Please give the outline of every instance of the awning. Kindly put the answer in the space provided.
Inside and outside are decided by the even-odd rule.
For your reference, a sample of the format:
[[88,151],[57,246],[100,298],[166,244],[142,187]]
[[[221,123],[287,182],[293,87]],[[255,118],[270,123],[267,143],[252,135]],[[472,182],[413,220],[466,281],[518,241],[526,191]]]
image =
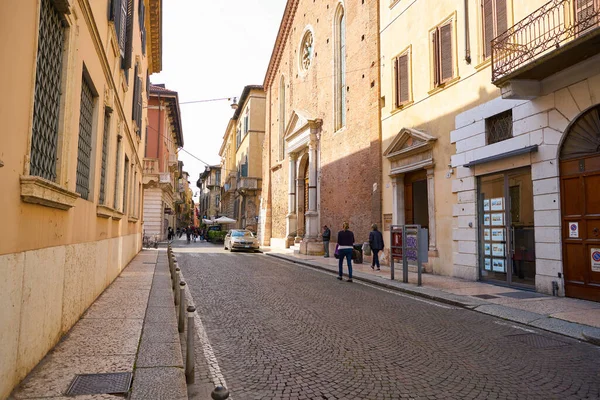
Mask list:
[[202,219],[202,222],[205,224],[212,224],[215,222],[211,219]]
[[515,156],[521,155],[538,151],[538,145],[534,145],[514,150],[492,156],[483,158],[475,160],[463,165],[469,168],[477,165],[499,160]]
[[221,224],[235,223],[237,221],[234,219],[232,219],[225,216],[223,216],[218,218],[213,222],[215,222]]

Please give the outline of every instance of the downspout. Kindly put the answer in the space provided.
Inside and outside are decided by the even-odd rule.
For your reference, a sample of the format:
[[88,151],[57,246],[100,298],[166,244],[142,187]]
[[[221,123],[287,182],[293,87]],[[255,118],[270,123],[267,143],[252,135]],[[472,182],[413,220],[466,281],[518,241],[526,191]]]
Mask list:
[[467,64],[471,64],[470,43],[469,20],[469,9],[468,4],[470,0],[464,0],[465,26],[465,60]]

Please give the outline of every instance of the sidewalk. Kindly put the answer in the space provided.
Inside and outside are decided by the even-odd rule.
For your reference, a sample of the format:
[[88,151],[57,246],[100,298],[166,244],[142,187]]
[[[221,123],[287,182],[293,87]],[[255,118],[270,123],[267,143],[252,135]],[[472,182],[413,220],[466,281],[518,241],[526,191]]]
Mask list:
[[[74,326],[44,358],[12,393],[9,399],[70,399],[67,393],[76,375],[99,374],[93,384],[79,386],[83,390],[92,386],[96,388],[96,393],[108,393],[120,384],[131,382],[131,375],[103,375],[118,373],[133,373],[133,381],[129,395],[131,399],[188,399],[169,271],[165,249],[155,250],[142,250],[88,309]],[[76,396],[77,399],[114,399],[115,395],[105,394]]]
[[[380,271],[375,271],[370,268],[370,261],[365,260],[363,264],[353,264],[353,279],[414,295],[465,308],[515,322],[568,336],[600,346],[600,303],[563,297],[556,297],[519,289],[504,287],[486,283],[466,280],[440,275],[422,274],[422,287],[417,286],[417,272],[409,272],[409,283],[402,283],[402,265],[396,265],[394,282],[390,278],[390,267],[382,266]],[[290,250],[263,248],[263,252],[267,255],[299,264],[327,271],[337,275],[338,271],[338,260],[333,257],[309,256],[294,253]],[[345,265],[344,271],[348,271]]]

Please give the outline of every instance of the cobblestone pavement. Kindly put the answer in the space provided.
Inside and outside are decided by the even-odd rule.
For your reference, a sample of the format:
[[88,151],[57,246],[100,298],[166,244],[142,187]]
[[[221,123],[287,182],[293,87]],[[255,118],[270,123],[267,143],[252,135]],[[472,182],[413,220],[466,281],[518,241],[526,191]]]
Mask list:
[[501,399],[596,399],[600,397],[600,348],[568,338],[536,330],[467,310],[412,297],[363,284],[338,281],[335,276],[288,263],[259,254],[229,253],[211,244],[174,245],[178,259],[222,372],[234,399]]

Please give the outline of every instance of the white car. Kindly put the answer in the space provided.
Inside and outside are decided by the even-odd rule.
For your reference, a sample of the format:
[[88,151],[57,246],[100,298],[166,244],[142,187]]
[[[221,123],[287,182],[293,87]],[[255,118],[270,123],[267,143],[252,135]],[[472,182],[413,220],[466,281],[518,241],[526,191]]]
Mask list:
[[259,251],[259,244],[258,239],[251,231],[243,229],[232,229],[226,234],[224,241],[224,248],[225,250],[229,249],[230,251],[237,250],[244,250]]

